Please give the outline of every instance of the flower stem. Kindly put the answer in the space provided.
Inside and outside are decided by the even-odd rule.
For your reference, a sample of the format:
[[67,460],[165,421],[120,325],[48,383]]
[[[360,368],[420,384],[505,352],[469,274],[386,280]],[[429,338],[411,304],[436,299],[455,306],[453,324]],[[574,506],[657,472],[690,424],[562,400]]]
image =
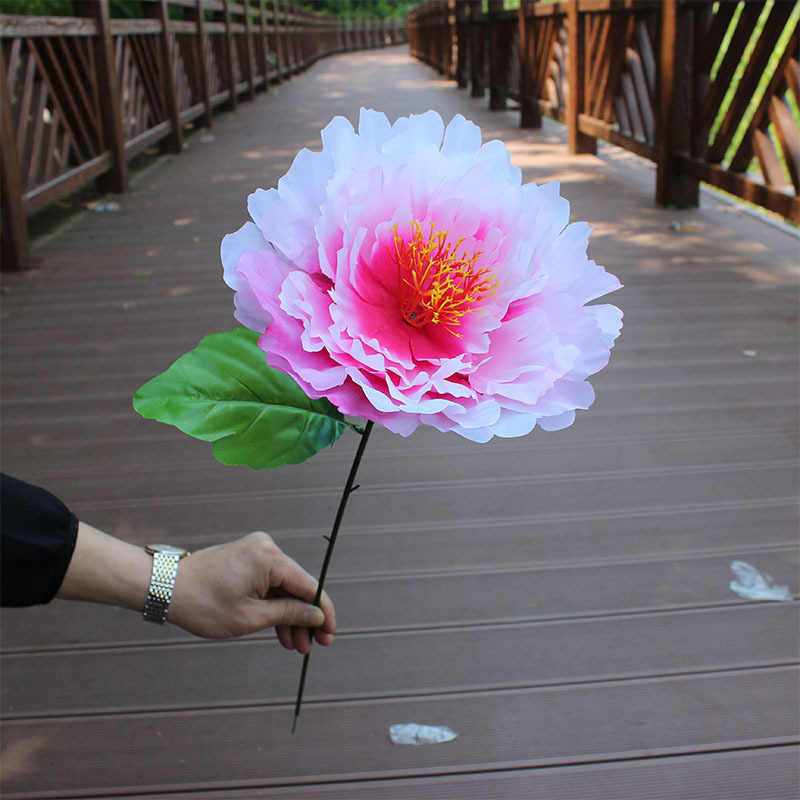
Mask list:
[[[374,424],[370,419],[361,433],[361,440],[353,461],[341,498],[330,536],[326,537],[328,543],[318,581],[318,586],[314,604],[319,607],[321,600],[324,584],[339,529],[350,494],[358,488],[354,484],[358,469]],[[296,699],[292,729],[294,734],[301,707],[310,654],[310,650],[304,657]],[[313,645],[313,631],[310,631],[309,640]]]

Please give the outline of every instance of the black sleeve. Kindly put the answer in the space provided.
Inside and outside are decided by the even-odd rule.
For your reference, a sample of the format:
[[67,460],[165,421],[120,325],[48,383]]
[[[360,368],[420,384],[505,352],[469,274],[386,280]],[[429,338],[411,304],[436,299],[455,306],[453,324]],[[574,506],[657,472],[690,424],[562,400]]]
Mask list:
[[77,536],[78,520],[60,500],[45,490],[3,474],[0,477],[0,605],[5,606],[26,606],[47,603],[54,597],[62,582],[73,553]]

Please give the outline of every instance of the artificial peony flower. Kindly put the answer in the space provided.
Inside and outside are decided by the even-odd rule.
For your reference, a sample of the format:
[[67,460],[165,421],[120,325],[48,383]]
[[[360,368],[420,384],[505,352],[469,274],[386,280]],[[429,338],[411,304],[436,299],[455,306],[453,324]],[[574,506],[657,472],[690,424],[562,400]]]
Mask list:
[[235,291],[236,319],[257,333],[269,364],[290,375],[311,398],[326,397],[344,414],[367,418],[405,436],[424,423],[477,441],[528,434],[538,423],[545,431],[566,428],[595,398],[587,378],[607,364],[623,315],[613,305],[586,305],[621,286],[618,280],[585,255],[590,229],[585,223],[568,224],[569,204],[559,196],[559,184],[521,184],[521,170],[511,165],[508,149],[499,140],[482,144],[480,129],[459,114],[446,126],[435,111],[390,122],[384,114],[362,108],[357,133],[343,117],[336,117],[322,132],[322,152],[301,151],[276,189],[258,189],[248,199],[251,221],[221,242],[225,282]]

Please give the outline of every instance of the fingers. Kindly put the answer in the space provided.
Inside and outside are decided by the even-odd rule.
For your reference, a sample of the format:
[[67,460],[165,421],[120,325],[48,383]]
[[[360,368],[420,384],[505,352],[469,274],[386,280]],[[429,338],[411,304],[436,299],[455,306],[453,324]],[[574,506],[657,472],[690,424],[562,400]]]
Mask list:
[[288,650],[295,650],[292,634],[292,630],[291,626],[284,626],[283,625],[275,627],[277,638],[283,647]]
[[242,563],[251,576],[251,588],[248,593],[257,608],[251,607],[251,613],[257,614],[257,629],[274,626],[281,645],[287,649],[296,650],[304,654],[310,651],[312,634],[319,644],[330,645],[337,627],[334,606],[327,594],[323,592],[317,608],[315,604],[318,581],[282,551],[269,535],[262,532],[255,532],[241,540],[244,558]]
[[333,634],[327,632],[321,628],[316,628],[313,632],[314,637],[317,642],[321,645],[328,646],[332,644],[334,640]]
[[[281,552],[281,562],[275,573],[276,582],[272,583],[274,588],[278,588],[287,594],[313,603],[316,597],[318,582],[295,561]],[[333,635],[336,630],[336,621],[334,605],[324,590],[319,605],[324,615],[324,619],[318,623],[300,623],[308,627],[319,628],[325,633]]]
[[[303,654],[309,653],[311,646],[310,636],[312,629],[320,629],[325,620],[322,610],[317,607],[289,597],[270,598],[265,601],[268,620],[265,626],[274,625],[279,641],[284,648],[291,650],[296,650]],[[320,644],[328,645],[332,643],[334,637],[331,633],[324,632],[315,637]]]
[[[312,630],[303,627],[277,626],[276,631],[277,637],[282,646],[288,650],[296,650],[303,654],[310,651],[310,647],[309,634]],[[321,628],[317,628],[313,630],[314,639],[322,646],[328,646],[332,644],[334,640],[334,636],[321,630]]]
[[315,628],[321,626],[325,621],[324,613],[320,608],[292,597],[277,597],[266,600],[267,611],[271,624],[276,627],[282,626],[289,627]]

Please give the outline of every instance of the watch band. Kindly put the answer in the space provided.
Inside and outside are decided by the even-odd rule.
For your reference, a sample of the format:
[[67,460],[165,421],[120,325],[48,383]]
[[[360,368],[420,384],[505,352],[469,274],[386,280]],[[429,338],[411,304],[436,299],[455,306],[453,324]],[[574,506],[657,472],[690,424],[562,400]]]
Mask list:
[[143,612],[143,619],[156,624],[164,625],[172,596],[180,559],[189,553],[174,547],[164,551],[157,546],[149,546],[145,549],[153,556],[153,565],[150,584]]

